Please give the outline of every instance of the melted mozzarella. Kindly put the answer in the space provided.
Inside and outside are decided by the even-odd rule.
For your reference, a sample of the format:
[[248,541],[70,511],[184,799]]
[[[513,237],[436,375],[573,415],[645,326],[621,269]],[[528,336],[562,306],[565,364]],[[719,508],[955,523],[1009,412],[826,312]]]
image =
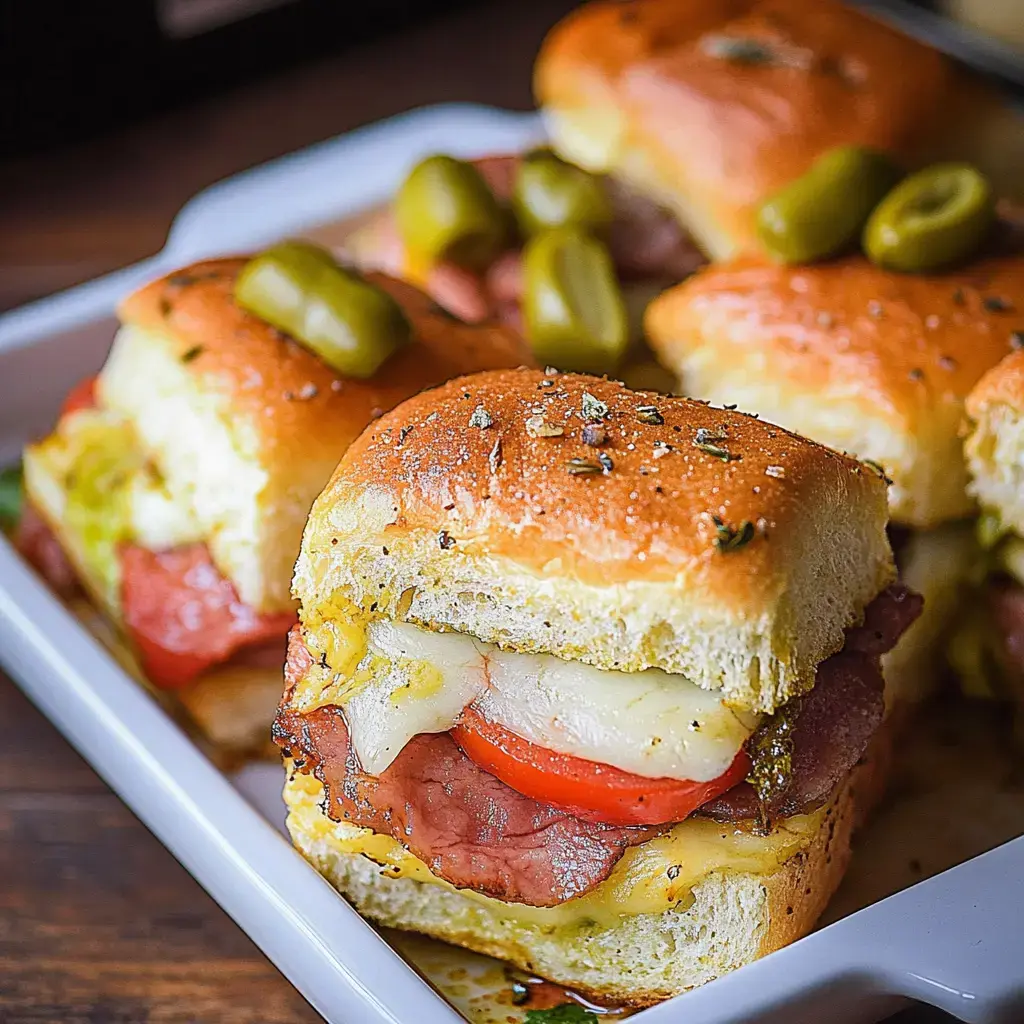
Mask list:
[[356,672],[367,676],[367,681],[355,687],[343,705],[353,748],[365,772],[377,776],[394,761],[409,740],[418,734],[444,732],[452,728],[465,707],[486,691],[487,683],[482,645],[465,635],[434,633],[401,623],[376,620],[368,626],[367,651]]
[[602,762],[641,776],[708,781],[724,773],[756,724],[756,716],[736,712],[724,706],[717,695],[679,677],[654,668],[636,674],[606,671],[578,662],[568,662],[549,655],[527,655],[496,651],[488,659],[490,689],[474,705],[488,717],[534,743],[554,751]]
[[642,776],[707,781],[725,772],[756,725],[757,717],[728,709],[716,696],[681,678],[654,669],[639,673],[612,672],[546,655],[529,655],[504,651],[464,634],[431,632],[408,624],[375,620],[368,625],[366,652],[355,672],[360,681],[349,689],[343,704],[353,747],[365,772],[379,775],[416,734],[447,731],[455,725],[463,709],[470,704],[511,731],[547,749],[611,765]]

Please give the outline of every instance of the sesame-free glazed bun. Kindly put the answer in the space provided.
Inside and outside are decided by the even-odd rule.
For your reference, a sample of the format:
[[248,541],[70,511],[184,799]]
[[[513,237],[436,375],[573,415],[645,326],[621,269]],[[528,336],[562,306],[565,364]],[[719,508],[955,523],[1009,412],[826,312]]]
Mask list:
[[1024,324],[1024,256],[994,256],[953,272],[933,275],[891,274],[858,256],[809,266],[785,267],[749,256],[708,268],[656,299],[645,315],[650,344],[666,366],[679,375],[684,392],[714,401],[725,400],[829,445],[880,463],[893,481],[889,499],[894,521],[916,527],[932,526],[973,512],[959,434],[966,397],[980,377],[1010,351],[1016,333]]
[[371,380],[342,378],[312,352],[238,306],[233,299],[234,281],[245,260],[223,259],[196,264],[147,285],[124,301],[119,311],[123,324],[98,383],[99,404],[129,420],[164,478],[171,496],[193,505],[206,542],[220,571],[234,583],[242,599],[260,612],[291,608],[288,585],[307,511],[348,445],[372,419],[413,393],[463,373],[532,362],[527,348],[512,331],[495,325],[467,326],[447,315],[415,287],[379,274],[366,279],[395,296],[413,324],[414,341],[386,362]]
[[[310,514],[293,585],[305,616],[338,606],[338,596],[375,615],[459,630],[515,650],[545,652],[627,672],[658,666],[708,688],[721,688],[730,703],[768,711],[812,685],[817,664],[842,646],[844,629],[860,620],[864,607],[894,576],[885,531],[885,485],[876,470],[754,418],[684,399],[672,399],[593,377],[521,371],[490,372],[460,379],[408,401],[370,427],[351,447]],[[587,430],[585,417],[596,418],[594,400],[607,406],[607,417]]]
[[544,112],[552,143],[562,155],[590,169],[612,173],[674,210],[709,256],[720,260],[754,244],[753,215],[761,200],[805,172],[819,155],[840,144],[863,144],[891,152],[910,166],[947,156],[972,159],[994,176],[998,190],[1019,193],[1018,174],[1024,138],[1020,120],[1000,97],[940,53],[835,0],[598,0],[579,9],[550,32],[535,68],[535,92]]
[[1017,351],[1008,356],[981,379],[967,400],[968,432],[964,447],[969,470],[972,478],[971,491],[983,506],[998,513],[1004,524],[1019,534],[1024,534],[1024,351]]

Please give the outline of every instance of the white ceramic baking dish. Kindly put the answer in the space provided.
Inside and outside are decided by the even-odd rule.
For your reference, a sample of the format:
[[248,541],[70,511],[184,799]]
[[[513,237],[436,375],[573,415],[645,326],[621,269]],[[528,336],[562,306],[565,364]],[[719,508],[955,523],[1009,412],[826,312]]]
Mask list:
[[[328,1021],[452,1023],[463,1018],[377,932],[359,918],[295,852],[281,834],[280,771],[274,766],[256,766],[229,778],[212,765],[151,697],[124,674],[109,655],[0,539],[0,659],[25,691]],[[351,216],[386,199],[409,164],[428,152],[440,150],[468,156],[519,149],[541,138],[538,118],[457,104],[417,111],[323,144],[218,184],[187,204],[173,226],[166,248],[151,260],[0,317],[0,463],[14,459],[25,440],[48,429],[67,387],[100,366],[112,335],[114,303],[128,290],[158,273],[202,256],[248,249]],[[1024,1021],[1024,839],[1019,839],[881,901],[721,980],[639,1014],[644,1023],[875,1021],[912,998],[943,1007],[969,1023]],[[429,975],[431,958],[417,959]]]

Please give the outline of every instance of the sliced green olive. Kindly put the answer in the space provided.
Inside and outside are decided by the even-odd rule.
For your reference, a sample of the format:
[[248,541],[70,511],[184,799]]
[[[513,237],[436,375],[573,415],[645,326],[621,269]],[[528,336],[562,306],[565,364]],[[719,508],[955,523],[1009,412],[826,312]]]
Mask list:
[[829,151],[819,158],[809,171],[763,203],[757,214],[757,231],[763,246],[773,258],[785,263],[806,263],[832,255],[851,245],[858,236],[875,206],[898,181],[901,174],[891,160],[882,153],[860,146],[844,146]]
[[612,220],[612,210],[603,183],[592,174],[562,160],[549,150],[537,150],[524,156],[518,165],[513,188],[512,205],[520,231],[526,237],[554,228],[571,227],[592,231],[600,230]]
[[626,308],[607,247],[599,240],[574,228],[561,228],[534,236],[527,243],[523,253],[524,286],[523,311],[527,336],[539,363],[559,368],[600,374],[614,372],[628,345],[628,325]]
[[235,284],[235,298],[240,306],[305,344],[338,373],[357,378],[370,378],[385,361],[412,336],[410,326],[400,306],[390,295],[338,265],[327,251],[304,241],[289,241],[275,246],[250,260],[242,269]]
[[426,264],[448,261],[472,270],[483,269],[496,257],[506,243],[508,222],[506,214],[478,170],[470,164],[445,155],[435,155],[424,160],[414,167],[398,190],[392,207],[398,231],[409,253]]
[[991,186],[985,177],[971,165],[951,163],[931,166],[908,177],[890,192],[873,212],[865,228],[863,240],[864,249],[871,260],[882,267],[903,272],[925,272],[942,268],[968,259],[979,247],[994,222],[995,206]]

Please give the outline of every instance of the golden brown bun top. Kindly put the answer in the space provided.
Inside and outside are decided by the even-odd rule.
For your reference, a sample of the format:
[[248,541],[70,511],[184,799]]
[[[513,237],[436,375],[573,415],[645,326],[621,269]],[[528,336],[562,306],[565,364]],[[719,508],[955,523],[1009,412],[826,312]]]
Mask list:
[[[555,115],[615,106],[625,119],[619,154],[605,169],[632,177],[672,205],[717,258],[753,244],[753,212],[760,201],[806,171],[816,157],[837,145],[862,144],[885,150],[915,164],[947,130],[948,121],[977,86],[941,53],[836,0],[635,0],[629,4],[599,0],[573,13],[550,34],[540,54],[534,78],[539,103]],[[767,60],[729,59],[719,54],[729,39],[760,45],[772,56]]]
[[725,392],[744,407],[838,448],[881,462],[895,482],[890,498],[894,520],[922,527],[971,514],[958,436],[965,398],[984,373],[1010,352],[1017,332],[1024,329],[1024,256],[991,256],[954,272],[926,275],[888,273],[859,256],[807,266],[786,267],[748,256],[708,268],[656,299],[647,312],[646,327],[657,355],[680,376],[687,392],[716,400]]
[[253,422],[263,445],[309,458],[312,446],[337,457],[370,420],[414,393],[466,372],[533,364],[529,349],[514,331],[496,324],[467,325],[449,315],[420,290],[400,280],[371,272],[366,279],[391,294],[402,306],[412,325],[414,341],[384,363],[373,378],[365,380],[341,376],[310,350],[235,304],[233,285],[245,259],[231,258],[201,262],[174,272],[141,288],[122,302],[119,313],[123,322],[172,337],[183,363],[199,384],[228,395],[233,410]]
[[[764,576],[770,589],[795,536],[808,537],[830,502],[849,502],[868,520],[884,521],[884,484],[876,470],[755,418],[685,399],[631,391],[621,383],[575,374],[548,375],[526,369],[489,372],[457,380],[407,401],[373,425],[352,445],[316,507],[323,511],[368,487],[384,491],[395,510],[396,533],[443,529],[462,554],[471,551],[592,582],[673,579],[682,571],[710,580],[724,576],[756,591],[755,576]],[[584,395],[607,404],[608,416],[599,424],[608,437],[598,448],[584,442]],[[741,548],[725,553],[715,548],[716,518],[733,530],[748,521],[756,526],[756,536]],[[574,472],[574,459],[599,468],[602,454],[611,461],[608,471]],[[491,426],[470,425],[474,414]],[[543,436],[560,427],[561,435]]]
[[[873,403],[928,415],[929,407],[948,401],[962,401],[982,375],[1010,351],[1015,332],[1024,330],[1024,256],[993,257],[952,272],[933,275],[901,274],[885,271],[860,256],[853,257],[806,266],[784,266],[751,257],[710,266],[655,300],[646,321],[657,339],[656,347],[671,364],[695,342],[688,332],[702,324],[719,332],[743,325],[743,345],[767,360],[766,374],[806,393],[843,380],[858,383],[866,405]],[[723,338],[723,366],[731,339]]]

